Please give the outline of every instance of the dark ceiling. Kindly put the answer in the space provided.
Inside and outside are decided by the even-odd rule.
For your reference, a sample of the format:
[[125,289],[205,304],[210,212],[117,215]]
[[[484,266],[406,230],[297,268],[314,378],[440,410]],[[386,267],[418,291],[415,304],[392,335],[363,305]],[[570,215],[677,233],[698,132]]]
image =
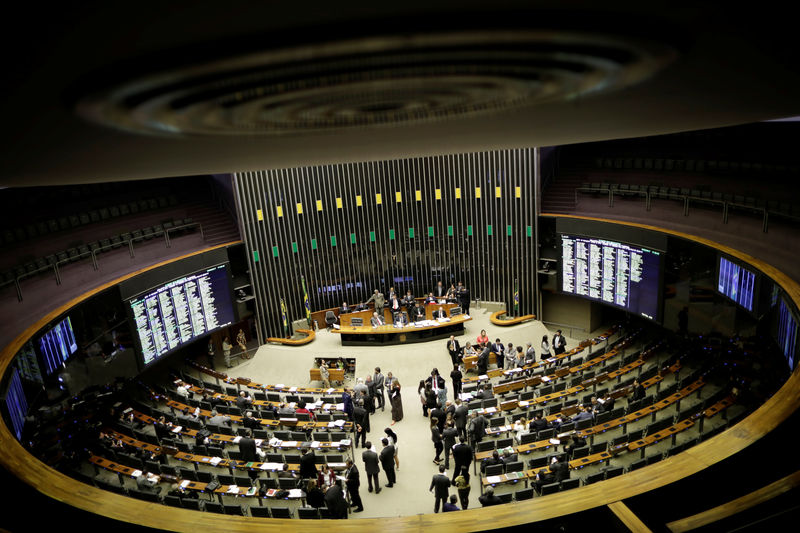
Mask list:
[[[791,17],[761,5],[679,6],[664,2],[588,2],[464,1],[457,3],[404,1],[387,6],[379,2],[174,2],[23,4],[23,12],[6,18],[2,86],[2,187],[153,178],[527,146],[540,146],[659,134],[746,123],[800,114],[800,72]],[[250,71],[239,71],[234,92],[217,99],[230,66],[250,54],[264,54],[274,64],[277,50],[290,50],[289,69],[305,61],[302,73],[287,81],[273,69],[249,79]],[[330,43],[353,42],[365,49],[386,37],[402,42],[367,69],[361,56],[313,63],[332,49]],[[212,83],[216,92],[187,111],[175,100],[154,104],[161,93],[142,91],[141,79],[168,87],[176,98]],[[139,100],[122,98],[99,119],[91,114],[115,94],[140,89]],[[655,51],[657,65],[642,74],[631,55]],[[270,90],[274,100],[240,106],[249,86],[258,95]],[[468,36],[466,45],[441,52],[440,40],[454,34]],[[182,126],[209,119],[220,131]],[[280,122],[281,128],[248,133],[249,127]],[[536,34],[534,46],[516,36]],[[490,40],[471,38],[489,32]],[[407,64],[393,63],[399,53]],[[419,48],[414,42],[434,40]]]

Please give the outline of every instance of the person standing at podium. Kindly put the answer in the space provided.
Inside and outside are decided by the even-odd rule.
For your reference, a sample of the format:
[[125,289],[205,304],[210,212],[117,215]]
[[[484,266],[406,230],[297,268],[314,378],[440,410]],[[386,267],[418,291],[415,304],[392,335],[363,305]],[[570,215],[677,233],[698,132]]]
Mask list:
[[379,290],[375,289],[372,296],[366,301],[366,305],[373,301],[375,310],[379,316],[383,317],[383,309],[386,302],[383,293],[379,292]]
[[447,292],[441,281],[438,281],[436,286],[433,291],[433,295],[438,299],[441,299],[446,298]]

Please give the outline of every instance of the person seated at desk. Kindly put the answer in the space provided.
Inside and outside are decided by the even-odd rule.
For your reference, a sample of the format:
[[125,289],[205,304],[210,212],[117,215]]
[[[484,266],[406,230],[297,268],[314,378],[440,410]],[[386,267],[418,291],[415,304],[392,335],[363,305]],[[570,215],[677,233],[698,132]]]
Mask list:
[[509,450],[507,447],[503,452],[501,459],[505,465],[511,463],[518,461],[518,454]]
[[468,340],[464,347],[463,352],[463,356],[465,357],[472,356],[476,356],[479,354],[478,353]]
[[418,303],[416,303],[412,310],[412,317],[414,322],[422,321],[426,320],[426,316],[424,308]]
[[372,326],[375,327],[382,326],[386,324],[386,323],[383,317],[376,312],[373,312],[372,318],[370,320]]
[[440,306],[437,310],[432,313],[432,318],[435,319],[443,318],[447,318],[447,314],[445,310],[444,310],[442,306]]
[[401,327],[408,326],[409,322],[407,315],[401,311],[393,314],[393,321],[396,326]]
[[529,429],[531,433],[537,432],[541,430],[547,429],[551,427],[549,423],[541,414],[537,414],[531,421],[529,425]]
[[406,308],[406,310],[410,316],[411,315],[415,305],[416,301],[410,290],[408,290],[405,296],[402,301],[402,303]]
[[480,503],[483,507],[490,506],[498,505],[502,504],[502,500],[494,494],[494,488],[490,487],[486,489],[486,493],[478,498]]
[[191,398],[192,394],[190,390],[190,385],[182,381],[177,383],[177,387],[176,391],[178,395],[184,398]]
[[356,305],[355,310],[356,312],[361,311],[367,310],[368,306],[363,302],[360,302]]
[[252,399],[246,391],[240,391],[239,396],[236,400],[236,404],[238,408],[242,411],[246,410],[252,406]]
[[342,306],[340,309],[340,315],[350,313],[354,310],[352,308],[348,306],[347,302],[343,302]]
[[549,468],[542,468],[537,472],[536,476],[536,480],[532,482],[532,487],[537,491],[535,492],[541,493],[541,486],[555,482],[555,475],[551,472]]
[[286,403],[281,403],[277,410],[277,414],[281,416],[288,417],[293,417],[295,414],[295,410],[287,405]]
[[454,284],[451,284],[445,296],[445,300],[449,303],[457,303],[458,300],[457,295],[457,290]]
[[311,420],[315,420],[315,418],[314,413],[309,410],[306,406],[306,402],[302,401],[301,400],[298,404],[298,409],[297,407],[296,413],[308,414]]
[[436,297],[434,297],[433,293],[429,293],[429,294],[425,299],[425,305],[432,305],[437,303],[437,301]]
[[592,407],[586,406],[572,419],[575,422],[579,422],[579,421],[588,419],[589,420],[593,419],[593,416],[591,408]]
[[597,408],[597,413],[601,413],[608,412],[614,409],[615,404],[615,400],[609,395],[607,395],[603,398],[597,400],[599,405]]
[[[217,411],[212,409],[211,414],[212,416],[206,420],[206,425],[210,424],[213,425],[220,426],[224,424],[230,425],[231,420],[230,416],[224,415],[220,415]],[[256,421],[256,427],[258,427],[258,423]]]
[[[254,418],[252,411],[247,411],[245,415],[242,419],[241,424],[245,427],[251,429],[259,429],[261,425],[258,419]],[[226,417],[229,419],[231,417]]]

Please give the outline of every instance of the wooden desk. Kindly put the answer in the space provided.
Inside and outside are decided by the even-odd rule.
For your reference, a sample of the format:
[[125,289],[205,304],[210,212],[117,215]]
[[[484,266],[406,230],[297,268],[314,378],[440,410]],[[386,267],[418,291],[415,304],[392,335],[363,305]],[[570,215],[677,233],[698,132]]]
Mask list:
[[[343,382],[345,373],[344,369],[334,368],[329,368],[329,382]],[[322,381],[322,380],[319,368],[311,368],[310,371],[310,381]]]
[[387,345],[420,342],[446,338],[452,335],[462,335],[464,330],[464,323],[473,319],[464,315],[459,315],[446,322],[438,323],[434,325],[418,327],[412,324],[401,328],[395,328],[392,324],[376,327],[369,326],[369,321],[365,321],[365,326],[358,327],[350,326],[343,326],[332,331],[341,335],[342,346],[357,345],[365,346],[380,345]]

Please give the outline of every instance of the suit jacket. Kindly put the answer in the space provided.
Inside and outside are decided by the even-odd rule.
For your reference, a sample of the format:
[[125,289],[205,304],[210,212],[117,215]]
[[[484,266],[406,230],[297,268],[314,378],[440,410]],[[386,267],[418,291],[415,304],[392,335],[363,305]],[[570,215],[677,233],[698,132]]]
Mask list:
[[446,449],[450,449],[455,444],[458,433],[457,429],[453,427],[443,429],[442,436],[444,441],[444,445]]
[[377,373],[373,375],[373,382],[375,385],[376,391],[381,394],[384,392],[385,386],[385,378],[382,373]]
[[[437,384],[437,388],[440,389],[444,388],[446,386],[444,378],[442,376],[437,374],[437,378],[436,382]],[[433,376],[428,376],[425,381],[426,384],[430,384],[433,389]]]
[[370,320],[370,322],[372,326],[376,326],[385,325],[385,320],[381,317],[375,317],[373,316]]
[[374,475],[380,473],[378,453],[370,450],[365,450],[362,454],[362,459],[365,465],[365,472],[369,475]]
[[457,428],[465,428],[467,423],[468,408],[466,404],[462,403],[460,406],[456,407],[453,417]]
[[467,444],[463,444],[459,443],[453,449],[453,454],[454,460],[460,462],[458,463],[468,465],[471,463],[473,456],[473,451],[471,447]]
[[479,501],[484,507],[488,506],[499,505],[503,503],[497,496],[493,494],[490,497],[487,493],[479,497]]
[[442,474],[437,474],[433,476],[429,490],[433,490],[435,487],[435,491],[434,493],[436,497],[446,499],[449,495],[449,488],[451,484],[450,479],[446,475]]
[[345,307],[341,307],[340,310],[340,314],[346,314],[351,312],[352,310],[353,309],[349,306]]
[[438,423],[439,431],[441,432],[443,428],[446,416],[443,410],[438,407],[430,409],[429,413],[430,419],[434,418],[434,417],[438,419]]
[[442,285],[442,286],[437,285],[432,292],[434,296],[439,297],[445,297],[447,293],[447,289]]
[[371,300],[375,304],[375,308],[378,309],[383,308],[385,304],[385,299],[383,293],[380,293],[374,294],[366,301],[367,305]]
[[412,318],[414,321],[418,321],[425,320],[426,316],[425,311],[423,307],[414,307],[412,310]]
[[237,406],[240,410],[245,411],[252,405],[252,400],[249,398],[239,396],[236,400],[236,404]]
[[550,468],[551,472],[553,472],[554,476],[554,482],[559,482],[570,477],[569,466],[566,462],[559,462],[551,465]]
[[355,464],[347,470],[345,475],[346,479],[346,483],[349,490],[357,489],[360,485],[360,475],[358,470]]
[[393,445],[388,445],[381,450],[380,455],[380,461],[382,466],[385,471],[392,470],[394,469],[394,461],[395,449]]
[[390,308],[394,311],[400,311],[402,304],[397,298],[391,298],[389,304]]
[[402,312],[398,312],[393,318],[393,322],[395,323],[399,323],[402,325],[408,325],[409,321],[408,317],[403,313]]
[[447,318],[447,312],[444,310],[439,311],[438,309],[432,312],[432,317],[433,319],[442,318]]
[[316,479],[317,475],[317,470],[316,468],[315,455],[312,449],[305,454],[300,457],[300,469],[299,473],[301,478],[311,478]]
[[356,406],[353,413],[354,419],[356,423],[361,425],[362,429],[366,432],[370,432],[370,423],[369,414],[367,410],[362,407]]
[[342,489],[338,485],[334,485],[327,490],[324,497],[325,502],[327,507],[336,518],[347,518],[347,505]]
[[460,355],[462,350],[459,342],[456,338],[452,342],[448,340],[447,345],[448,350],[452,359],[452,357]]
[[241,460],[247,462],[253,462],[258,460],[257,455],[256,448],[256,444],[255,440],[251,438],[243,437],[239,442],[239,448]]
[[479,415],[473,419],[470,424],[470,433],[476,436],[480,436],[481,438],[485,435],[485,431],[487,424],[486,418],[483,415]]

